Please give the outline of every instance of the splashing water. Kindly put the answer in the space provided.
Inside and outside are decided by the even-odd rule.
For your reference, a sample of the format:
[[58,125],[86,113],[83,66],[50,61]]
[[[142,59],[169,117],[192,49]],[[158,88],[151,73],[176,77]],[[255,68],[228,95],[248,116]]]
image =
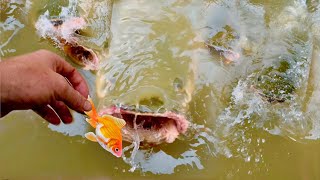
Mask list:
[[[177,66],[163,66],[159,68],[181,70],[182,59],[186,57],[191,58],[199,68],[191,103],[195,108],[185,113],[191,122],[191,126],[185,137],[181,137],[171,144],[154,147],[145,147],[140,144],[137,132],[133,133],[134,142],[123,148],[123,160],[116,160],[101,149],[84,140],[81,136],[87,129],[87,125],[79,115],[74,115],[75,121],[72,125],[49,126],[33,113],[19,112],[1,120],[1,127],[8,128],[0,135],[3,151],[0,156],[1,161],[9,163],[0,167],[1,175],[17,175],[44,174],[63,177],[74,174],[85,177],[95,174],[105,177],[112,176],[133,176],[139,179],[140,175],[169,174],[158,178],[179,179],[187,176],[191,179],[251,179],[277,179],[281,176],[304,179],[316,179],[311,175],[318,175],[319,163],[318,144],[320,127],[319,118],[320,95],[319,74],[319,35],[320,9],[319,2],[298,0],[264,1],[219,1],[211,0],[135,1],[114,1],[123,5],[114,7],[115,13],[131,13],[114,19],[113,48],[117,50],[103,63],[114,63],[114,68],[108,72],[111,82],[121,82],[109,86],[118,86],[117,92],[123,95],[129,85],[138,82],[144,77],[153,77],[156,61],[168,60],[177,62]],[[34,20],[43,21],[41,28],[46,29],[53,14],[67,19],[73,17],[83,17],[87,24],[80,39],[96,49],[108,52],[110,34],[108,22],[112,8],[103,0],[68,0],[64,8],[58,5],[50,8],[52,2],[22,1],[12,0],[9,8],[1,12],[1,56],[8,57],[41,48],[55,49],[52,44],[39,41],[39,36],[28,36],[34,33]],[[239,62],[229,65],[220,63],[219,54],[211,55],[202,43],[208,37],[214,35],[227,25],[236,31],[237,38],[230,44],[230,48],[240,54]],[[282,82],[289,87],[282,88],[283,83],[271,84],[280,89],[270,92],[263,89],[270,87],[261,85],[258,76],[265,82]],[[28,128],[20,128],[20,119],[32,120],[33,125]],[[90,91],[95,89],[95,74],[89,74]],[[282,72],[277,72],[283,60],[287,62],[288,68]],[[145,66],[150,67],[148,76],[142,72]],[[114,161],[122,170],[114,171],[114,163],[108,161]],[[26,41],[30,42],[33,48],[21,45]],[[127,58],[130,66],[124,66],[123,57]],[[190,29],[195,32],[196,36],[185,33]],[[41,151],[44,144],[49,147],[45,153]],[[140,17],[155,17],[143,22]],[[200,28],[207,29],[207,33],[198,32]],[[15,164],[29,163],[22,168]],[[201,4],[211,1],[204,9]],[[314,3],[311,8],[305,6],[310,2]],[[89,73],[79,70],[87,78]],[[160,86],[165,82],[154,80]],[[270,72],[263,74],[267,68],[271,68]],[[48,143],[50,139],[60,144]],[[310,63],[311,51],[314,57]],[[48,29],[43,34],[51,34]],[[132,32],[142,35],[136,37]],[[123,21],[123,26],[116,25]],[[87,166],[82,166],[85,159]],[[111,98],[121,97],[117,94]],[[184,46],[191,43],[192,47]],[[24,2],[29,2],[25,8]],[[134,127],[140,127],[135,122]],[[21,139],[28,138],[22,143]],[[166,18],[161,20],[163,14]],[[22,41],[18,37],[24,37]],[[69,168],[65,170],[66,164]]]
[[134,160],[138,152],[140,144],[140,141],[139,136],[137,130],[138,126],[136,121],[137,117],[137,114],[135,114],[135,116],[133,120],[133,125],[135,132],[133,136],[134,136],[133,140],[135,141],[132,142],[133,146],[133,150],[132,150],[129,162],[132,167],[131,168],[129,171],[132,172],[136,171],[135,170],[138,166],[135,162]]
[[[53,9],[48,9],[41,15],[39,17],[35,25],[37,30],[38,35],[43,38],[49,38],[53,40],[56,45],[59,45],[59,39],[56,38],[59,36],[69,42],[75,41],[86,46],[90,46],[90,49],[94,49],[96,53],[103,57],[107,54],[108,50],[109,39],[111,38],[110,27],[110,23],[112,11],[113,0],[101,1],[97,1],[69,0],[69,3],[67,7],[62,6],[60,12],[57,16],[53,16],[51,10]],[[52,26],[51,20],[62,20],[64,24],[68,24],[66,26],[62,26],[61,33],[57,35],[57,30]],[[80,34],[75,33],[76,29]]]

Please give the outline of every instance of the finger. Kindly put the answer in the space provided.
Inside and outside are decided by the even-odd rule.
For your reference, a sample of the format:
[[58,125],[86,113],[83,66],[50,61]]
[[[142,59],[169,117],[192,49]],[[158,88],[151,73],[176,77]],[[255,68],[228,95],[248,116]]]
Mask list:
[[83,111],[90,111],[91,109],[91,105],[89,101],[82,95],[72,87],[71,87],[65,79],[60,75],[56,74],[55,80],[56,79],[57,80],[55,85],[54,88],[54,92],[56,99],[56,100],[64,102],[68,107],[78,112],[83,113]]
[[52,62],[52,67],[55,72],[67,78],[74,88],[76,90],[80,92],[84,97],[88,97],[89,91],[88,86],[85,80],[77,70],[63,59],[59,56],[53,53],[50,55]]
[[71,114],[67,106],[61,101],[56,101],[52,103],[51,104],[52,108],[53,108],[63,122],[63,123],[67,124],[71,123],[73,119]]
[[55,125],[59,125],[60,123],[60,119],[53,109],[49,105],[45,105],[37,108],[32,109],[43,118],[50,123]]

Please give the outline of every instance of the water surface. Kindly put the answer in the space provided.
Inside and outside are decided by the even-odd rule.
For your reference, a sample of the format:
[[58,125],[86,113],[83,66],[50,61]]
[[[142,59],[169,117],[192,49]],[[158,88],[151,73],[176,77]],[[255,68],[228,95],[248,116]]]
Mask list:
[[[301,1],[297,0],[263,1],[183,0],[140,1],[122,0],[114,1],[110,9],[110,1],[75,1],[5,0],[1,2],[0,41],[1,60],[43,48],[56,52],[79,69],[90,85],[90,94],[94,97],[96,102],[110,102],[140,86],[157,86],[167,90],[168,97],[172,97],[172,86],[167,79],[179,77],[182,82],[192,81],[191,99],[185,112],[192,125],[187,134],[172,144],[165,144],[155,147],[141,147],[133,159],[130,159],[132,149],[129,143],[124,143],[128,150],[123,159],[117,159],[97,145],[84,139],[83,134],[90,130],[82,115],[74,113],[74,124],[57,126],[50,125],[31,111],[16,111],[1,119],[0,124],[0,139],[1,153],[0,178],[40,178],[47,177],[67,179],[79,177],[97,179],[103,178],[116,179],[132,178],[191,179],[320,179],[320,156],[319,152],[320,122],[320,75],[318,70],[320,66],[320,18],[319,1]],[[35,28],[35,24],[41,15],[58,16],[84,16],[89,24],[83,32],[86,37],[81,40],[100,54],[104,68],[105,78],[115,85],[96,91],[96,73],[83,70],[72,62],[51,42],[40,37]],[[254,89],[259,73],[270,67],[277,68],[283,58],[290,64],[284,73],[296,89],[284,103],[269,103]],[[225,44],[219,46],[236,53],[240,56],[229,63],[222,52],[209,49],[210,39],[219,33],[233,33],[230,39],[222,38]],[[152,79],[154,73],[158,80]],[[107,6],[108,8],[95,9]]]

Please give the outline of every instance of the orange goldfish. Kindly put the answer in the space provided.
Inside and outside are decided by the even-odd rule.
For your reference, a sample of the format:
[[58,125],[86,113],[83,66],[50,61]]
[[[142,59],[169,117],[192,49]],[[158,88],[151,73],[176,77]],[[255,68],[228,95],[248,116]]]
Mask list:
[[104,115],[101,117],[98,115],[95,107],[93,103],[91,98],[89,97],[88,99],[90,102],[92,106],[92,110],[84,113],[90,118],[86,118],[86,120],[94,129],[95,127],[95,133],[91,132],[86,133],[85,136],[88,140],[95,142],[98,142],[103,148],[111,153],[117,157],[121,157],[122,153],[122,139],[121,128],[125,127],[126,122],[122,119],[117,118],[109,115]]

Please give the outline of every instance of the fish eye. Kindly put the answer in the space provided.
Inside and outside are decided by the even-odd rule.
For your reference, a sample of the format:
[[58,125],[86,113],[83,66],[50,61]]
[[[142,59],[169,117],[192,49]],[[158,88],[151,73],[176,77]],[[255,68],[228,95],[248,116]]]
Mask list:
[[117,148],[115,148],[115,151],[118,152],[120,150]]

